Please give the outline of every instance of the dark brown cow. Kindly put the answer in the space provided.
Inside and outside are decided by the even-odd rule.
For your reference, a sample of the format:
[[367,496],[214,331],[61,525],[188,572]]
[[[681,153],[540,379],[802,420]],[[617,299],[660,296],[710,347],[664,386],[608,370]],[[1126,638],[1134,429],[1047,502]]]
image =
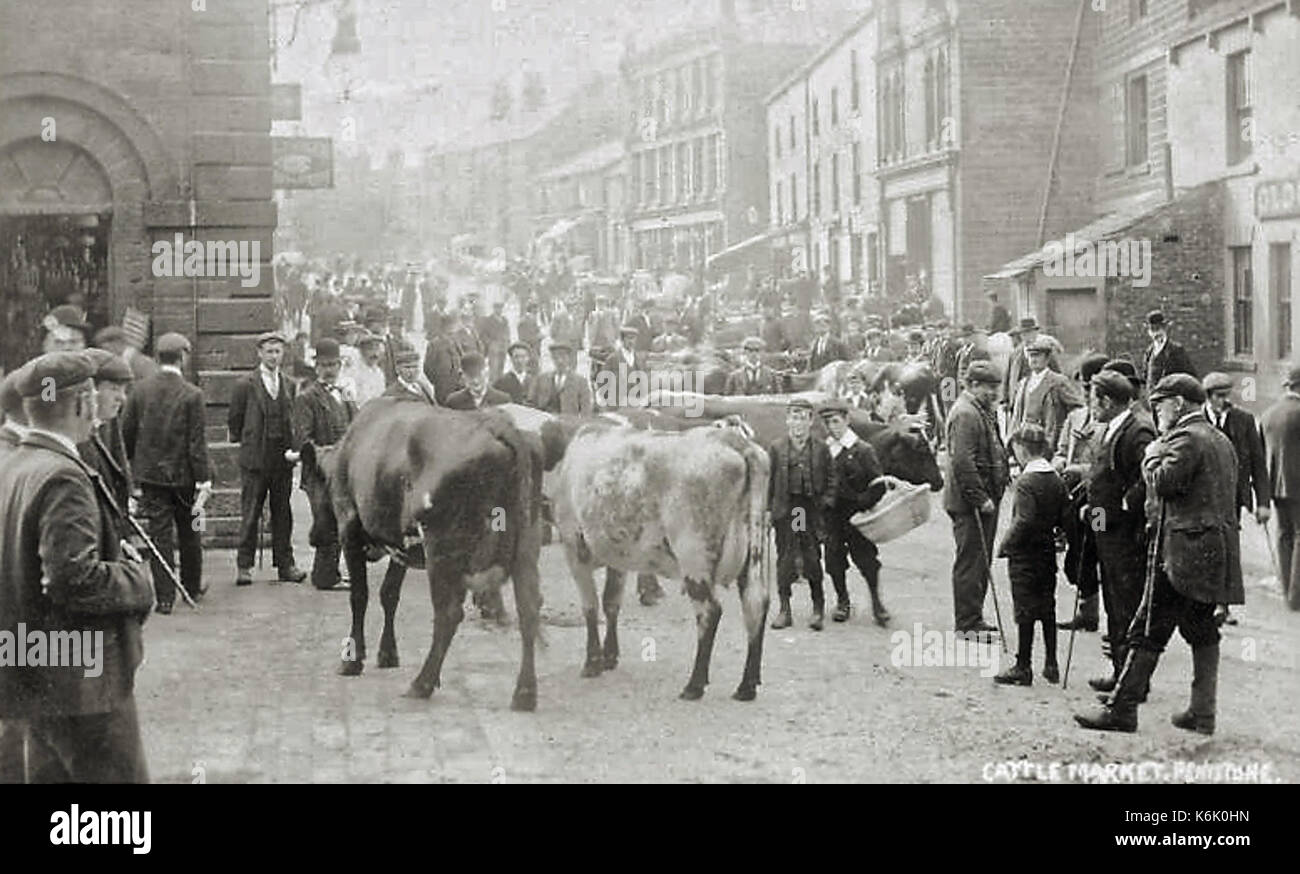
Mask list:
[[393,623],[406,563],[426,565],[435,614],[432,644],[422,668],[405,695],[425,699],[439,686],[442,663],[462,617],[466,588],[481,592],[512,578],[522,641],[522,658],[511,707],[517,711],[536,708],[534,649],[541,600],[537,564],[541,538],[539,514],[543,473],[547,465],[541,440],[516,428],[508,418],[492,411],[459,413],[381,397],[364,406],[337,447],[303,449],[303,478],[313,509],[312,543],[338,535],[351,579],[352,627],[339,672],[344,675],[361,674],[365,657],[364,620],[368,600],[367,557],[378,549],[394,553],[380,594],[385,616],[378,663],[381,668],[399,665]]

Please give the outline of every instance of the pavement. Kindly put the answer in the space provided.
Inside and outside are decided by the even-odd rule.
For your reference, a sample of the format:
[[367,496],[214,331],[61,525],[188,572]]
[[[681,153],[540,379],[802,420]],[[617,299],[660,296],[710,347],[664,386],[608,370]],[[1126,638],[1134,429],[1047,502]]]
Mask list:
[[[1267,780],[1300,780],[1300,614],[1285,610],[1269,570],[1269,553],[1253,522],[1244,531],[1248,604],[1234,611],[1241,624],[1224,629],[1218,733],[1210,739],[1171,727],[1168,714],[1185,706],[1191,670],[1189,648],[1176,635],[1155,674],[1150,704],[1142,707],[1137,735],[1101,734],[1076,728],[1070,714],[1095,702],[1084,681],[1102,670],[1098,634],[1079,634],[1067,691],[1036,678],[1031,688],[997,687],[976,660],[989,660],[999,648],[986,645],[939,665],[926,665],[934,635],[951,629],[951,533],[937,500],[929,523],[881,547],[883,596],[894,617],[888,630],[872,625],[865,583],[849,572],[856,611],[850,622],[810,631],[807,588],[795,588],[795,626],[766,634],[762,687],[752,704],[731,700],[744,660],[743,626],[734,587],[726,591],[708,691],[700,702],[678,701],[695,651],[693,612],[678,583],[665,581],[666,599],[646,608],[629,592],[619,624],[623,657],[617,669],[592,680],[579,678],[585,639],[575,592],[557,545],[542,550],[545,645],[538,650],[539,705],[533,714],[508,709],[521,651],[516,628],[467,618],[454,640],[443,671],[444,684],[428,701],[402,698],[431,641],[432,611],[423,572],[410,573],[396,620],[401,667],[381,670],[374,663],[382,615],[376,594],[384,563],[370,565],[369,662],[359,678],[335,674],[350,623],[348,593],[275,582],[269,562],[251,587],[235,588],[233,551],[208,551],[204,571],[211,588],[197,613],[178,602],[175,613],[151,618],[145,629],[146,660],[137,676],[137,695],[151,774],[156,782],[899,782],[960,782],[1106,779],[1105,765],[1146,763],[1146,779],[1179,779],[1179,762],[1234,763]],[[310,567],[306,497],[294,494],[296,556],[301,567]],[[1011,609],[1004,562],[994,571],[1004,621]],[[1057,614],[1067,619],[1074,592],[1061,582]],[[1062,661],[1069,634],[1060,634]],[[1034,669],[1042,667],[1038,640]]]

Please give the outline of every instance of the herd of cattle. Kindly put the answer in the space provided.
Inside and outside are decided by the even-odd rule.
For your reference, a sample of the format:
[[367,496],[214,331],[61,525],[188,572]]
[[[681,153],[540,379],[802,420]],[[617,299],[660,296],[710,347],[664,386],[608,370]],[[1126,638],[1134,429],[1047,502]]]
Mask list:
[[[624,573],[642,573],[682,580],[696,611],[697,647],[693,670],[680,697],[696,700],[703,695],[721,608],[716,590],[736,581],[746,627],[748,654],[735,699],[753,700],[758,683],[770,584],[761,570],[768,541],[768,446],[784,435],[787,397],[697,397],[698,404],[615,409],[591,416],[554,415],[511,404],[476,412],[459,412],[396,399],[378,399],[365,405],[338,445],[303,450],[303,481],[313,510],[312,545],[338,537],[351,580],[352,625],[339,673],[360,674],[365,660],[364,619],[368,602],[367,563],[391,555],[379,596],[385,616],[377,663],[380,668],[398,666],[393,620],[407,566],[426,568],[434,607],[433,640],[424,664],[406,694],[427,699],[439,685],[444,658],[462,617],[465,590],[480,592],[512,580],[523,651],[511,708],[533,711],[537,696],[534,653],[542,601],[538,565],[544,526],[553,523],[579,591],[587,632],[584,678],[615,667],[619,656],[617,627]],[[944,483],[930,441],[902,425],[882,425],[856,410],[850,426],[876,449],[886,473],[939,491]],[[604,595],[598,604],[594,571],[606,567]],[[605,639],[599,639],[598,608],[606,615]]]

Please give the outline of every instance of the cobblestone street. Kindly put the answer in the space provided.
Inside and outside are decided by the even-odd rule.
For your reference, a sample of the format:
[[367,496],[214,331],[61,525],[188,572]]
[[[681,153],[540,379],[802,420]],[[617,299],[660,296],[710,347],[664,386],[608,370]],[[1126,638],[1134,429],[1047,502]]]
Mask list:
[[[808,629],[807,587],[796,587],[796,626],[767,634],[763,685],[756,703],[742,704],[730,699],[744,659],[735,590],[727,591],[708,693],[699,703],[678,701],[694,649],[693,613],[675,584],[653,609],[626,598],[620,631],[623,654],[618,669],[597,679],[579,679],[584,637],[574,589],[557,546],[543,549],[546,646],[538,651],[539,705],[535,715],[508,709],[519,658],[517,629],[488,626],[476,616],[462,624],[444,668],[444,685],[428,702],[401,698],[428,648],[432,613],[424,574],[409,575],[397,621],[401,668],[379,671],[371,658],[361,678],[341,678],[334,673],[348,625],[348,594],[268,581],[275,573],[268,565],[251,589],[234,588],[233,552],[209,551],[205,572],[212,588],[197,615],[179,603],[173,616],[154,616],[146,627],[146,659],[136,685],[152,776],[157,782],[323,782],[886,781],[979,782],[988,763],[1209,762],[1270,763],[1273,779],[1300,780],[1297,614],[1287,612],[1275,591],[1261,587],[1269,555],[1252,522],[1244,533],[1248,604],[1237,610],[1241,625],[1225,629],[1218,735],[1208,740],[1170,727],[1168,714],[1185,706],[1190,670],[1189,648],[1176,636],[1158,669],[1137,735],[1101,735],[1076,729],[1069,714],[1091,702],[1085,679],[1101,671],[1098,634],[1079,634],[1068,692],[1037,679],[1030,689],[997,687],[975,667],[895,667],[891,632],[951,628],[948,570],[952,548],[946,517],[936,511],[929,524],[882,548],[884,594],[894,617],[890,630],[876,628],[865,610],[819,634]],[[382,616],[376,593],[383,563],[372,565],[367,637],[376,645]],[[299,492],[295,498],[298,563],[308,567],[307,506]],[[1010,612],[1004,566],[996,572],[1004,618]],[[859,609],[867,602],[865,586],[853,572],[849,583]],[[1057,612],[1064,617],[1074,593],[1061,583]]]

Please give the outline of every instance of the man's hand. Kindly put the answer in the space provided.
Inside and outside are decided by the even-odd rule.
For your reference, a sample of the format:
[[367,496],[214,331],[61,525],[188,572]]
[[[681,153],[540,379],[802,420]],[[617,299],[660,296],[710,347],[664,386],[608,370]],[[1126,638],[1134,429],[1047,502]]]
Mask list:
[[979,512],[983,515],[993,515],[996,511],[996,506],[991,499],[986,499],[983,504],[979,508]]
[[1261,503],[1256,507],[1254,515],[1257,521],[1261,526],[1265,525],[1271,519],[1271,508],[1267,505]]

